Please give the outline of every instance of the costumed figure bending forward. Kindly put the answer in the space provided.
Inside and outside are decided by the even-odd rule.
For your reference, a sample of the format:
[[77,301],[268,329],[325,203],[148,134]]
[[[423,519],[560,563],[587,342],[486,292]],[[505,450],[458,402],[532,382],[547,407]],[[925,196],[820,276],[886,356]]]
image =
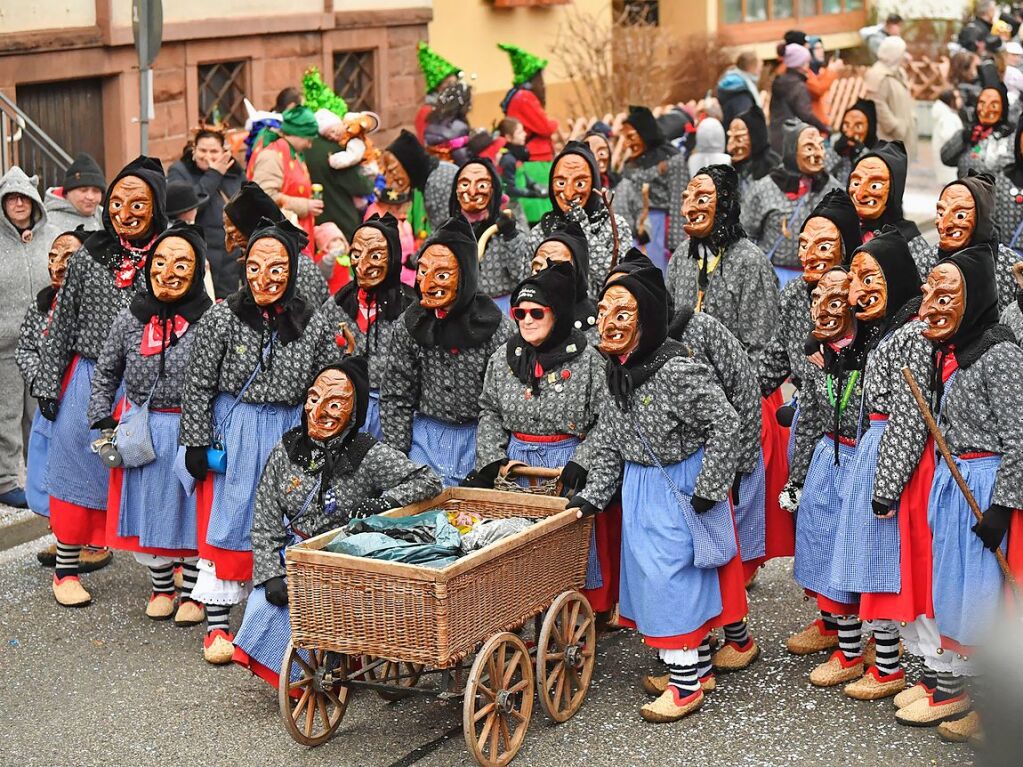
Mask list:
[[534,249],[530,266],[530,270],[533,276],[553,263],[564,262],[573,266],[574,284],[574,328],[588,334],[588,340],[592,343],[597,339],[596,317],[597,313],[596,304],[590,297],[587,285],[589,254],[586,239],[581,228],[573,222],[567,222],[546,236]]
[[750,197],[755,183],[770,173],[780,163],[781,158],[771,147],[766,119],[761,108],[755,105],[733,118],[727,129],[727,139],[726,150],[732,159],[732,164],[739,176],[739,191],[742,208],[752,204]]
[[943,165],[957,168],[959,177],[965,177],[970,170],[995,173],[1011,161],[1014,155],[1011,144],[1013,134],[1007,90],[992,62],[978,67],[978,73],[981,89],[975,108],[966,110],[963,130],[953,135],[941,148],[940,155]]

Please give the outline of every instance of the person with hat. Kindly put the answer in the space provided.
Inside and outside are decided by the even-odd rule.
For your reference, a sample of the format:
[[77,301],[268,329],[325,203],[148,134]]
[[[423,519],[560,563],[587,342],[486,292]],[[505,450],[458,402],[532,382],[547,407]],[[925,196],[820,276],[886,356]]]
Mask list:
[[462,70],[439,54],[424,41],[420,41],[417,50],[419,68],[423,74],[426,94],[425,103],[418,108],[414,121],[415,132],[420,142],[426,142],[425,134],[429,115],[437,106],[439,95],[459,80],[463,74]]
[[803,43],[790,42],[785,46],[782,61],[784,65],[784,71],[776,77],[771,87],[770,114],[770,128],[771,146],[778,154],[783,154],[784,124],[790,119],[795,118],[817,129],[823,134],[827,134],[831,127],[821,121],[813,111],[811,97],[807,85],[807,80],[811,56],[810,51],[805,47],[805,34]]
[[313,139],[318,136],[319,129],[312,110],[305,106],[295,106],[282,113],[280,128],[265,127],[255,139],[246,170],[246,177],[260,186],[280,208],[290,211],[297,217],[299,227],[306,233],[307,240],[301,251],[307,255],[312,255],[315,218],[323,212],[324,201],[314,196],[309,172],[303,154],[311,148]]
[[591,343],[596,339],[597,304],[590,298],[588,286],[589,280],[589,248],[583,231],[576,222],[568,221],[553,230],[534,248],[529,270],[535,275],[542,270],[547,268],[550,263],[563,262],[570,264],[573,268],[574,282],[574,328],[589,335]]
[[49,188],[45,192],[43,204],[47,212],[49,223],[59,231],[72,231],[82,224],[89,232],[103,228],[102,213],[103,194],[107,186],[103,172],[95,160],[88,153],[78,153],[65,172],[62,186]]
[[172,181],[167,184],[167,216],[171,223],[178,221],[191,224],[196,223],[196,218],[200,210],[206,207],[210,198],[203,193],[199,196],[190,182]]
[[468,114],[472,107],[472,90],[470,84],[461,78],[437,93],[434,106],[427,117],[423,143],[429,152],[440,160],[449,161],[461,165],[470,157],[467,146],[470,134]]

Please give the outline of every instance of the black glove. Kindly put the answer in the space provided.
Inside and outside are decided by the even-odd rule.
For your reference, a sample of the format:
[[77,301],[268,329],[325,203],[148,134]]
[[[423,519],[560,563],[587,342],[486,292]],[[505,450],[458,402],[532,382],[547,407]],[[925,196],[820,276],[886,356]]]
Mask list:
[[286,584],[285,580],[283,576],[278,576],[267,580],[264,584],[264,596],[269,603],[278,607],[286,607],[289,602]]
[[562,496],[567,497],[571,494],[575,494],[582,490],[585,486],[588,474],[587,469],[572,461],[568,461],[562,470],[560,477],[562,485]]
[[701,514],[706,512],[715,506],[717,502],[695,495],[693,495],[691,504],[695,512]]
[[636,236],[638,244],[642,245],[646,245],[650,243],[651,238],[649,234],[646,229],[642,229]]
[[103,431],[106,430],[112,430],[116,428],[119,422],[111,416],[109,416],[99,420],[91,425],[91,429]]
[[875,516],[879,517],[883,517],[889,514],[890,511],[893,504],[888,503],[876,500],[871,501],[872,510]]
[[734,504],[738,504],[742,477],[742,474],[737,472],[733,481],[731,489],[731,496]]
[[566,508],[573,508],[579,510],[583,517],[593,516],[602,510],[587,501],[580,495],[575,495],[568,503]]
[[59,409],[59,401],[55,399],[45,398],[41,398],[37,400],[40,413],[44,418],[52,422],[56,420]]
[[512,240],[518,233],[516,226],[516,222],[513,215],[505,211],[498,216],[496,223],[498,231],[505,240]]
[[378,498],[371,498],[362,500],[353,507],[350,512],[350,519],[360,519],[379,514],[399,506],[401,506],[385,496]]
[[982,520],[973,526],[972,530],[981,540],[985,548],[991,551],[996,551],[1000,546],[1009,528],[1012,514],[1012,509],[999,504],[993,504],[982,514]]
[[207,452],[207,447],[187,446],[185,454],[185,465],[188,472],[196,481],[202,481],[206,479],[208,471]]
[[793,422],[795,415],[795,407],[787,404],[777,408],[775,415],[777,423],[781,426],[786,428],[790,428]]
[[460,482],[460,486],[465,487],[487,489],[492,489],[500,469],[506,461],[504,459],[500,459],[484,466],[479,469],[472,472],[468,475]]

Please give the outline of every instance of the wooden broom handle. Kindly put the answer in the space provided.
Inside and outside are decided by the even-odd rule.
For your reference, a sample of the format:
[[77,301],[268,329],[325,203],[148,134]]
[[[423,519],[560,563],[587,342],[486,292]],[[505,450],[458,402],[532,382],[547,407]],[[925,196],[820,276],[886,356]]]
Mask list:
[[613,198],[613,194],[605,188],[601,188],[598,193],[609,216],[612,235],[612,255],[610,269],[614,269],[619,260],[619,248],[620,244],[617,224],[612,206]]

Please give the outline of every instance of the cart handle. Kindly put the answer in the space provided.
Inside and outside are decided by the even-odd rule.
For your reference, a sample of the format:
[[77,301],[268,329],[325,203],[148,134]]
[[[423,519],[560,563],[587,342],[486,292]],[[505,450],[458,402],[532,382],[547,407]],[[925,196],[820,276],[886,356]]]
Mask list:
[[519,463],[509,463],[502,467],[500,474],[508,478],[519,477],[541,479],[556,479],[561,476],[562,468],[533,467]]

